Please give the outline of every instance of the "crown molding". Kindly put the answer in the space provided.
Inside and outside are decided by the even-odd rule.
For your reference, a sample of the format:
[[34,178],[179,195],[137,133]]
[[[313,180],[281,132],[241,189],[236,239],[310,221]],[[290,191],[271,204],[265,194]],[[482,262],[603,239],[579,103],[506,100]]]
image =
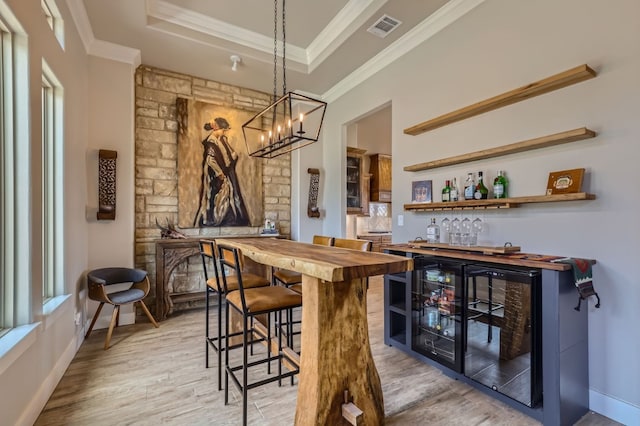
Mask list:
[[71,15],[87,54],[94,56],[130,64],[136,69],[141,63],[141,52],[137,49],[132,48],[96,39],[93,32],[84,4],[82,0],[67,0],[67,5],[70,11]]
[[[148,16],[194,31],[213,37],[221,39],[266,53],[273,53],[273,38],[224,22],[197,12],[192,11],[161,0],[146,0],[146,12]],[[304,48],[286,43],[287,59],[307,65],[307,55]],[[177,34],[164,29],[164,32],[187,39],[203,43],[203,40],[195,40],[185,34]],[[204,43],[215,47],[216,43]],[[155,29],[152,24],[148,27]]]
[[419,24],[346,77],[324,93],[321,97],[325,102],[333,102],[348,92],[416,47],[423,43],[467,13],[484,2],[486,0],[451,0]]

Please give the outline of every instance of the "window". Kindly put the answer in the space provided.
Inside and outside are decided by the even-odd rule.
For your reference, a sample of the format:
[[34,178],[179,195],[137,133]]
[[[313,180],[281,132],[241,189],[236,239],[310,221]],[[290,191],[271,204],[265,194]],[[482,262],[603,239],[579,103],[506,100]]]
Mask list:
[[[1,170],[5,170],[5,161],[6,157],[5,148],[5,128],[4,124],[6,112],[4,91],[5,81],[5,73],[4,69],[6,60],[5,45],[8,38],[8,34],[0,16],[0,104],[2,111],[0,114],[0,160]],[[6,332],[8,324],[5,318],[5,307],[7,296],[5,289],[6,276],[5,275],[5,256],[0,253],[0,336]],[[5,197],[3,194],[0,198],[0,251],[4,254],[5,240]],[[4,171],[0,173],[0,193],[4,194],[6,185],[5,180]]]
[[41,7],[44,14],[49,27],[53,30],[56,37],[60,45],[64,50],[64,22],[54,0],[41,0]]
[[29,73],[28,54],[28,41],[19,23],[4,2],[0,1],[0,334],[4,334],[16,327],[32,323],[31,300],[31,286],[29,215],[29,193],[22,188],[30,188],[29,150],[30,152],[28,77]]
[[42,263],[42,299],[44,304],[53,297],[63,293],[62,274],[63,257],[62,234],[63,189],[62,168],[63,148],[62,133],[62,119],[63,91],[60,84],[45,61],[43,61],[42,90]]

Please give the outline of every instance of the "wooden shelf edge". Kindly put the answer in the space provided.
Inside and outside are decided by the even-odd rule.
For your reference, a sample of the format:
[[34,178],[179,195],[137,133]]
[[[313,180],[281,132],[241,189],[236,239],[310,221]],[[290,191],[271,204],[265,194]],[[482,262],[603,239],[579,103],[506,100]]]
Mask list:
[[585,127],[575,129],[510,144],[437,160],[412,165],[404,167],[404,171],[408,171],[412,172],[438,168],[453,165],[502,156],[510,154],[524,152],[537,149],[593,138],[598,134],[596,132]]
[[568,201],[595,200],[596,198],[595,194],[582,192],[578,193],[557,194],[547,195],[515,197],[501,199],[470,200],[454,202],[426,203],[416,203],[404,204],[404,211],[436,211],[459,210],[496,209],[517,207],[522,204],[526,204],[556,202]]
[[404,129],[404,133],[413,136],[459,121],[530,98],[540,95],[574,84],[596,77],[596,72],[585,64],[576,67],[524,86],[512,90],[482,101],[437,117],[410,127]]

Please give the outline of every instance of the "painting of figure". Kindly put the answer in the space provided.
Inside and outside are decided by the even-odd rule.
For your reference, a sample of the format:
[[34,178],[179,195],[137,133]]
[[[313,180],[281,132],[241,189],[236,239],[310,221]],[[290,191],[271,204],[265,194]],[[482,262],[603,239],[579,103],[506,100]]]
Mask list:
[[241,125],[251,117],[250,113],[222,107],[202,102],[179,98],[177,102],[178,130],[178,167],[179,227],[257,226],[263,222],[261,166],[258,160],[248,157],[242,137]]

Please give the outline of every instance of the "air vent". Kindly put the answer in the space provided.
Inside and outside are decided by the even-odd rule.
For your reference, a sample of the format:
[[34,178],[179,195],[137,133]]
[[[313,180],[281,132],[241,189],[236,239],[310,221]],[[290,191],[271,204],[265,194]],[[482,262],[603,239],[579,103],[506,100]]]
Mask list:
[[374,23],[367,31],[379,37],[384,38],[402,23],[402,22],[385,14]]

